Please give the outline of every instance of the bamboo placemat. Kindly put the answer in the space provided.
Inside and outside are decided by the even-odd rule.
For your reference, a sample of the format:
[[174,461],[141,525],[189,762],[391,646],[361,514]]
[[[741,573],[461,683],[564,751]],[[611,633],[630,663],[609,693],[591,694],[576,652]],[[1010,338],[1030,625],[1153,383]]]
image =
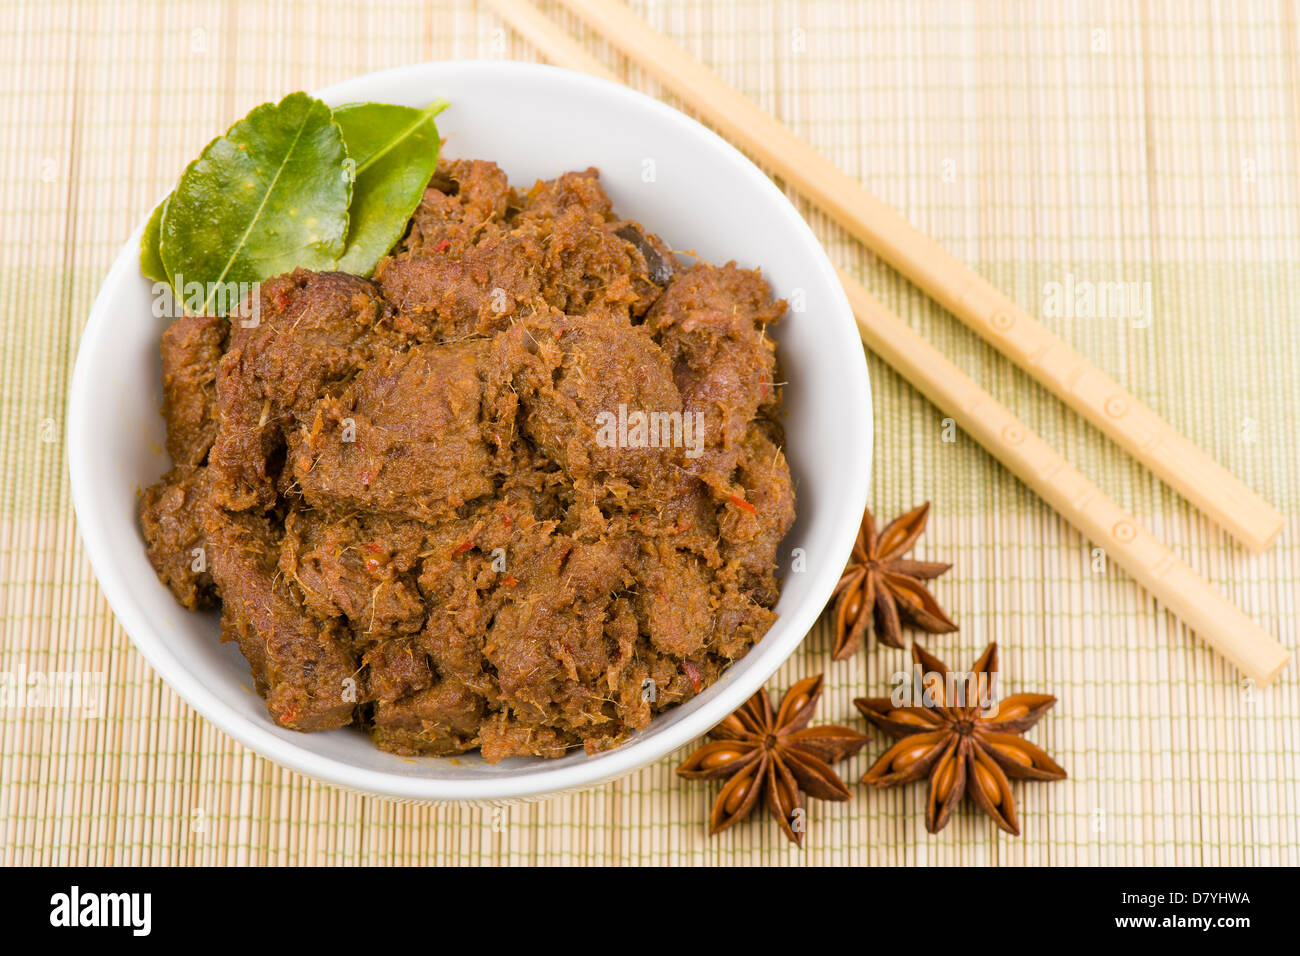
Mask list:
[[[923,831],[923,787],[859,794],[850,804],[811,803],[806,849],[791,849],[762,816],[710,841],[704,831],[713,788],[674,778],[681,753],[603,788],[502,810],[402,805],[337,791],[265,762],[212,728],[155,676],[114,621],[75,536],[63,443],[66,397],[78,339],[96,289],[127,234],[203,143],[256,103],[388,66],[447,57],[538,58],[528,44],[471,3],[364,0],[342,3],[44,1],[0,4],[0,191],[0,461],[0,672],[92,671],[106,675],[104,714],[90,720],[53,709],[0,708],[0,860],[8,863],[1041,864],[1300,864],[1300,690],[1295,665],[1266,693],[1247,685],[875,357],[869,357],[877,414],[873,504],[886,517],[928,498],[936,512],[916,554],[955,562],[935,590],[963,631],[927,642],[953,668],[966,668],[990,638],[1002,645],[1003,690],[1055,692],[1061,701],[1032,735],[1072,773],[1065,783],[1016,785],[1024,836],[1009,840],[967,806],[937,838]],[[1292,517],[1300,511],[1300,467],[1295,438],[1300,348],[1300,35],[1295,2],[976,2],[896,0],[789,3],[640,0],[632,6],[978,269]],[[1127,457],[815,212],[801,206],[835,260],[858,268],[870,288],[1053,443],[1264,626],[1295,648],[1300,550],[1292,531],[1266,556],[1250,557]],[[773,681],[777,688],[825,669],[829,686],[819,718],[860,724],[850,698],[885,693],[904,653],[877,648],[833,667],[824,620]],[[1057,309],[1060,298],[1111,283],[1134,284],[1110,309]],[[659,92],[595,37],[588,47],[640,89]],[[842,774],[854,781],[887,744],[876,734]]]

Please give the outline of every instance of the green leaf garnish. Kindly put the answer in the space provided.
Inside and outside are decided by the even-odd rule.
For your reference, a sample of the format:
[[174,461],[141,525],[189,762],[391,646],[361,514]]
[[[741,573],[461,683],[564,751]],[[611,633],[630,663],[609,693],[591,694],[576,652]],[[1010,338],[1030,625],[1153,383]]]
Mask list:
[[245,294],[239,287],[297,268],[337,269],[368,276],[403,234],[436,167],[441,140],[433,119],[450,104],[440,99],[424,109],[377,103],[352,103],[334,111],[304,93],[292,93],[278,103],[262,104],[212,142],[185,171],[173,192],[152,211],[140,242],[140,268],[148,279],[171,282],[177,299],[190,311],[225,313]]
[[[331,270],[345,249],[352,181],[345,171],[346,154],[342,133],[326,104],[300,92],[287,95],[280,103],[259,106],[210,143],[182,175],[161,216],[159,253],[166,274],[176,287],[176,295],[192,312],[222,307],[221,287],[237,283],[251,283],[301,267]],[[204,287],[201,304],[187,297],[186,289],[195,281]]]
[[342,130],[349,158],[356,166],[346,250],[336,265],[343,271],[366,276],[401,237],[436,167],[440,141],[434,118],[450,104],[439,99],[424,110],[391,104],[361,103],[342,106],[334,111],[334,118]]
[[148,278],[157,282],[165,282],[169,281],[159,253],[159,245],[161,222],[167,200],[163,199],[153,211],[147,223],[141,239],[140,256],[140,265],[142,273]]

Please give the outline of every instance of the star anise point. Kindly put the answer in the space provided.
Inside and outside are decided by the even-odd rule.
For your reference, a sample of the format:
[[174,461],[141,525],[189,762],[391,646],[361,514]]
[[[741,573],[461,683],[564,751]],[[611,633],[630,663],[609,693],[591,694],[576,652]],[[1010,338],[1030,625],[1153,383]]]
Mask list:
[[922,702],[901,706],[890,698],[859,698],[853,702],[869,722],[897,739],[866,772],[862,782],[881,788],[928,779],[926,802],[927,831],[937,833],[946,825],[955,806],[966,795],[1004,831],[1017,836],[1020,831],[1010,779],[1060,780],[1067,774],[1045,751],[1022,737],[1057,700],[1048,694],[1014,694],[993,707],[991,677],[997,670],[997,643],[991,643],[967,675],[950,675],[944,664],[915,643],[912,652],[917,681],[914,685],[922,690]]
[[726,779],[710,813],[710,835],[721,832],[748,816],[761,799],[790,841],[802,846],[803,828],[796,825],[797,811],[802,809],[800,792],[816,799],[839,801],[851,799],[851,793],[830,765],[856,753],[867,741],[867,736],[841,725],[808,726],[822,691],[822,675],[799,681],[786,692],[776,710],[762,688],[737,711],[709,732],[710,740],[694,751],[676,771],[687,779]]
[[881,645],[903,647],[902,626],[906,624],[931,633],[951,633],[958,627],[929,592],[925,583],[945,573],[952,566],[948,563],[920,561],[904,558],[922,534],[928,521],[930,506],[928,502],[893,520],[878,535],[870,508],[864,514],[852,555],[833,593],[834,660],[844,660],[852,656],[861,645],[870,623]]

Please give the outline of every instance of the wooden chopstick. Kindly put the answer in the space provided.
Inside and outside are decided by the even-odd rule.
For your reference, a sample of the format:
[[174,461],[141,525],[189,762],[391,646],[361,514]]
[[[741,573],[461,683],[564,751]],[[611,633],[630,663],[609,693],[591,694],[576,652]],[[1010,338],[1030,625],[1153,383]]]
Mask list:
[[[1261,687],[1270,684],[1290,660],[1288,652],[1188,566],[1003,406],[888,310],[859,283],[841,270],[839,275],[856,316],[862,340],[1088,538],[1097,543],[1149,591],[1227,659]],[[501,16],[530,41],[553,63],[617,81],[616,77],[526,0],[486,0]]]
[[[1014,302],[838,168],[781,123],[649,25],[622,3],[608,0],[560,0],[568,7],[732,141],[828,212],[852,234],[1233,535],[1257,552],[1268,548],[1283,529],[1285,517],[1141,402]],[[492,3],[498,9],[522,7],[519,3]]]
[[1272,683],[1291,657],[1280,643],[1255,623],[1021,421],[843,271],[837,270],[856,316],[863,341],[1012,472],[1115,561],[1219,653],[1262,687]]
[[572,40],[569,34],[527,0],[488,0],[488,4],[521,35],[525,37],[548,59],[557,65],[621,84],[622,80],[593,56]]

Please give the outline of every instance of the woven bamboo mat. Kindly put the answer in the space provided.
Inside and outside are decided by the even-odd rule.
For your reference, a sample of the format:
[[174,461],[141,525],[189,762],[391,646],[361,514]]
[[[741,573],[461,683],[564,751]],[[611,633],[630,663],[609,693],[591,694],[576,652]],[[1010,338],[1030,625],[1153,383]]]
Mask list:
[[[681,753],[603,788],[503,810],[401,805],[333,790],[261,760],[202,720],[153,674],[113,619],[75,536],[63,443],[66,397],[78,339],[96,289],[126,235],[206,140],[258,102],[384,67],[445,57],[537,58],[534,50],[473,3],[360,0],[344,3],[42,1],[0,4],[0,462],[0,672],[96,671],[108,681],[102,717],[22,708],[0,709],[0,860],[6,863],[1015,864],[1300,864],[1300,687],[1295,666],[1267,693],[1242,685],[1236,675],[881,362],[868,355],[878,415],[873,504],[887,514],[931,498],[936,512],[917,555],[955,562],[935,590],[963,631],[928,642],[952,667],[965,668],[990,638],[1003,647],[1003,689],[1057,693],[1059,705],[1032,734],[1072,773],[1062,784],[1017,784],[1024,837],[1009,840],[967,806],[937,838],[923,831],[923,786],[810,805],[807,848],[793,850],[761,816],[711,841],[704,834],[712,788],[674,778]],[[1289,515],[1300,513],[1300,469],[1295,436],[1300,358],[1300,35],[1295,2],[965,2],[897,0],[783,3],[638,0],[633,6],[985,274]],[[1249,557],[1185,503],[816,212],[803,208],[834,259],[860,268],[868,286],[1051,441],[1265,627],[1295,647],[1300,552],[1293,530],[1267,556]],[[851,697],[885,692],[904,655],[879,648],[832,667],[825,621],[775,678],[777,688],[826,669],[822,719],[857,723]],[[1091,315],[1051,313],[1050,298],[1083,283],[1131,283],[1135,294]],[[594,37],[588,45],[637,88],[659,91]],[[854,781],[886,744],[877,736],[843,771]]]

